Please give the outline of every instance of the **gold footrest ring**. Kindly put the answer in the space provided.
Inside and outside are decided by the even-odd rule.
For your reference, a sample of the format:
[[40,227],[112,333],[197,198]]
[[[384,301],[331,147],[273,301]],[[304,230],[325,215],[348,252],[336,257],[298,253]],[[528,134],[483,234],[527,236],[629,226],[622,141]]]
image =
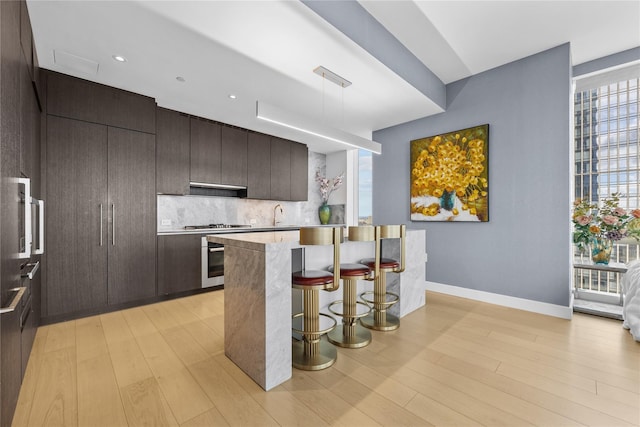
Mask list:
[[[306,331],[295,328],[292,327],[292,331],[299,334],[304,336],[307,335],[323,335],[328,333],[334,329],[337,325],[336,319],[329,315],[323,313],[319,313],[319,315],[328,318],[333,322],[332,326],[326,329],[321,330],[317,331]],[[304,316],[303,312],[292,315],[292,319]]]
[[365,298],[365,295],[374,294],[375,296],[375,291],[367,291],[360,294],[360,298],[368,305],[372,307],[375,305],[380,305],[385,306],[385,310],[398,302],[400,298],[397,294],[390,292],[385,292],[385,299],[387,295],[388,295],[395,299],[388,301],[380,302],[373,300]]
[[360,301],[356,301],[356,305],[359,304],[368,308],[369,309],[365,312],[348,316],[343,313],[337,311],[332,308],[332,306],[340,304],[344,304],[344,300],[338,300],[333,302],[329,305],[327,309],[332,313],[337,316],[344,318],[357,319],[363,317],[367,315],[371,312],[371,307],[365,303]]

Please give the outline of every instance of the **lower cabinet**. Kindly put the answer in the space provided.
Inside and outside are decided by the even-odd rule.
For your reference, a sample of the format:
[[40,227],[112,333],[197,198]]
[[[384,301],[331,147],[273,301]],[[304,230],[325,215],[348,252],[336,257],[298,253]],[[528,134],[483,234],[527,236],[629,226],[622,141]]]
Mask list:
[[186,235],[170,235],[158,236],[158,295],[164,295],[193,290],[201,288],[202,277],[201,273],[202,269],[201,260],[201,234],[188,234]]

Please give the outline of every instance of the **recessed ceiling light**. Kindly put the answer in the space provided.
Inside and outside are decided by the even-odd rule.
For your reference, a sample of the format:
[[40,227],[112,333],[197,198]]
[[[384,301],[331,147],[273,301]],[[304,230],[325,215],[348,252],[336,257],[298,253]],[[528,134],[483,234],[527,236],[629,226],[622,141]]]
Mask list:
[[126,62],[127,60],[126,58],[120,55],[113,55],[112,57],[115,61],[120,62]]
[[231,99],[235,99],[238,97],[234,94],[230,94],[227,96]]
[[176,80],[180,82],[184,82],[186,81],[184,77],[180,76],[178,76],[177,75]]

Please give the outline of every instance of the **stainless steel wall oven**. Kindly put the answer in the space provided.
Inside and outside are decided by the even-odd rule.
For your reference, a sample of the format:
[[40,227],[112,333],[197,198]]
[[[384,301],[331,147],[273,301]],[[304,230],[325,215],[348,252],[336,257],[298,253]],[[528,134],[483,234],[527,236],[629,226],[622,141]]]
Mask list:
[[222,287],[224,283],[224,246],[220,244],[208,242],[206,237],[202,237],[202,288],[215,287]]

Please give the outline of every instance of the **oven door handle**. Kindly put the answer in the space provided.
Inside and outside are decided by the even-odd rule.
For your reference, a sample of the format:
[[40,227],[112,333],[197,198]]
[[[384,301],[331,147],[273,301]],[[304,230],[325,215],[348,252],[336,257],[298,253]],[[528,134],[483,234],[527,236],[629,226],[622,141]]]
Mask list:
[[221,247],[217,248],[209,248],[208,251],[212,253],[215,252],[220,252],[224,251],[224,247]]
[[20,274],[22,278],[28,278],[32,280],[40,266],[40,261],[35,262],[37,263],[30,263],[26,264],[26,267],[30,267],[32,269],[27,273]]

